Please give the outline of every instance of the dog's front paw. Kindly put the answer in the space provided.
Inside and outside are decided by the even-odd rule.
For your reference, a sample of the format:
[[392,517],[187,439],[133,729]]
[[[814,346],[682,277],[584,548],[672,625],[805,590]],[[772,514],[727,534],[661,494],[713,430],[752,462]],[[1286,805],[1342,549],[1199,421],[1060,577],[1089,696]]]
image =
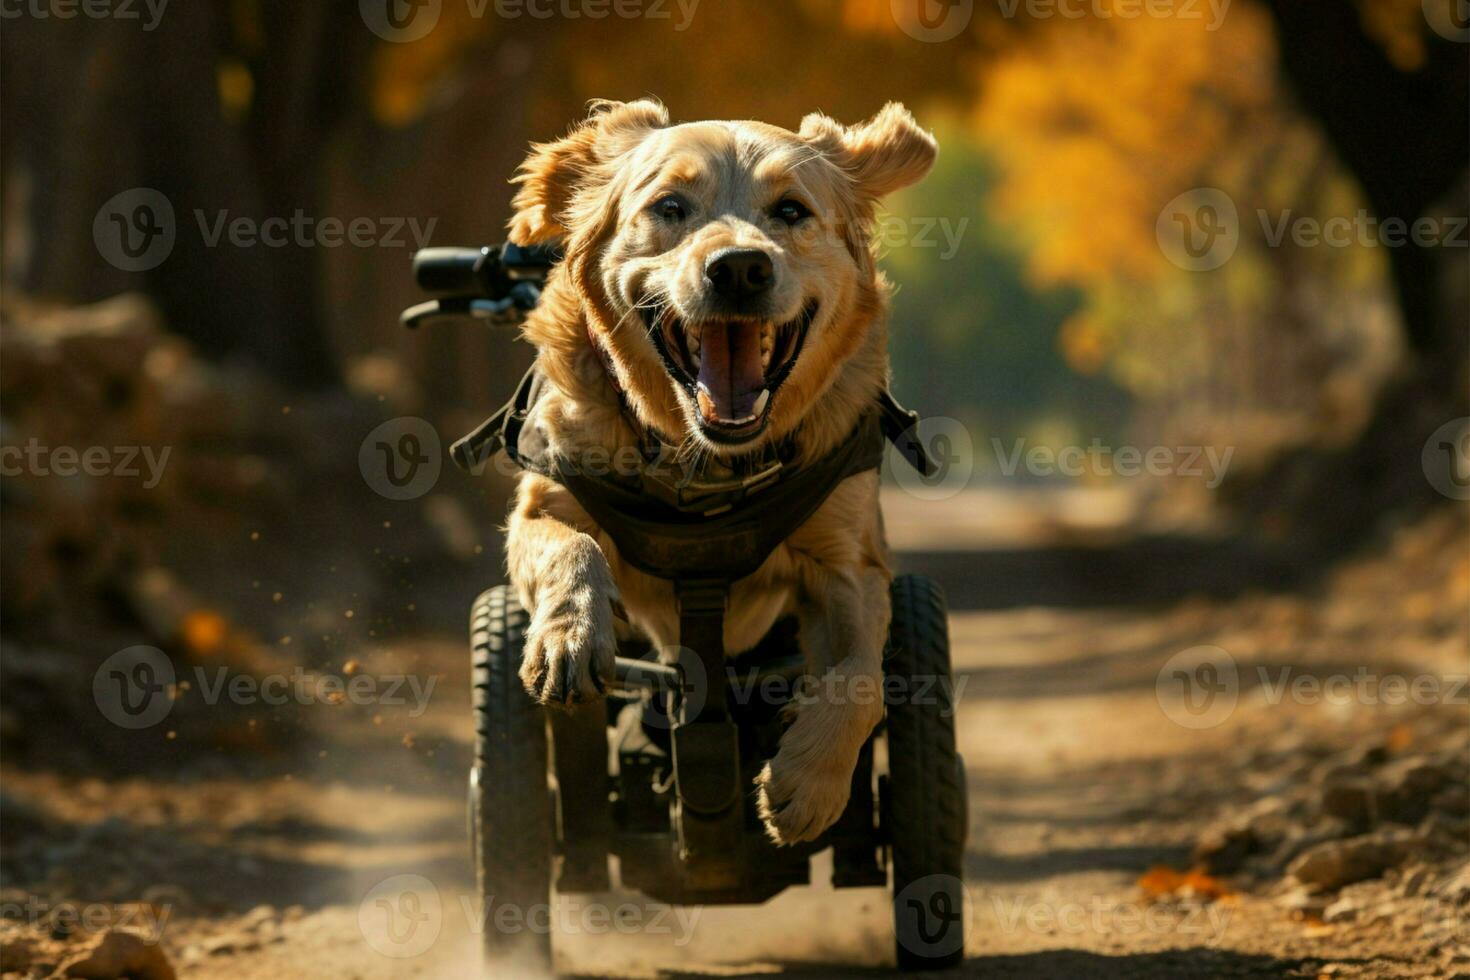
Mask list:
[[613,676],[616,645],[612,611],[613,598],[597,587],[579,586],[547,601],[539,601],[527,633],[520,677],[527,691],[541,704],[566,705],[603,697],[605,682]]
[[792,762],[784,749],[767,763],[756,780],[758,791],[758,809],[769,837],[780,846],[814,839],[836,822],[845,808],[850,794],[853,767],[834,766],[825,760],[819,764]]

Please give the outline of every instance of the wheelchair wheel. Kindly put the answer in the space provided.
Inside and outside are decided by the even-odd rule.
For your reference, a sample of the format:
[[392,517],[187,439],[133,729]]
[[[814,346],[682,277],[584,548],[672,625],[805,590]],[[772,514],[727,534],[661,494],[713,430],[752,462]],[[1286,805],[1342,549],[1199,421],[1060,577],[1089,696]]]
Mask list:
[[921,576],[898,576],[891,588],[892,618],[885,664],[887,707],[886,725],[888,774],[883,783],[883,814],[888,825],[893,869],[893,898],[897,963],[901,970],[939,969],[954,966],[963,959],[965,923],[962,861],[967,828],[967,801],[963,762],[956,750],[945,601],[937,584]]
[[500,963],[511,962],[528,972],[548,972],[551,963],[550,916],[553,833],[547,769],[547,730],[545,713],[527,695],[517,675],[529,618],[508,586],[497,586],[479,596],[471,613],[472,670],[475,749],[469,787],[469,817],[471,846],[483,924],[482,934],[486,957]]

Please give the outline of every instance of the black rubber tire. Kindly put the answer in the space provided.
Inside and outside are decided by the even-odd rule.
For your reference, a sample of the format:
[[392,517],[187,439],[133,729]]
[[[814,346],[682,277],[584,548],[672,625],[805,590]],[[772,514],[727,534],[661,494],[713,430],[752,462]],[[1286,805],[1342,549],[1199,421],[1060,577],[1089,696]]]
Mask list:
[[[518,676],[528,616],[510,588],[498,585],[479,596],[471,612],[472,677],[475,724],[474,768],[470,782],[470,828],[477,887],[485,920],[482,935],[487,959],[528,971],[549,972],[551,961],[550,911],[553,850],[553,824],[547,766],[547,724],[544,711],[527,694]],[[499,926],[496,914],[508,906],[518,910],[510,928]]]
[[967,800],[963,765],[956,750],[945,599],[937,584],[924,577],[907,575],[896,578],[891,587],[892,618],[885,662],[887,705],[886,729],[888,766],[883,814],[887,818],[893,870],[893,899],[897,964],[901,970],[931,970],[952,967],[963,960],[965,923],[962,856],[967,832]]

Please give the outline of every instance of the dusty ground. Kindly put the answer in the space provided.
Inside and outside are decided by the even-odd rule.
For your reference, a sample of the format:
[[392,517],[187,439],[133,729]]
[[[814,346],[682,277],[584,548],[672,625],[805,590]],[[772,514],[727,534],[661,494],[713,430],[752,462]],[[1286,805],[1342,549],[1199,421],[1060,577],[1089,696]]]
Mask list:
[[[1375,750],[1378,763],[1435,751],[1459,767],[1470,729],[1463,689],[1444,686],[1431,706],[1345,703],[1279,693],[1280,670],[1321,679],[1364,671],[1448,680],[1465,677],[1470,573],[1464,517],[1445,513],[1394,534],[1380,551],[1285,593],[1228,593],[1218,566],[1237,557],[1150,541],[1067,542],[1042,525],[1002,541],[984,521],[938,540],[930,533],[935,512],[895,496],[888,512],[903,566],[936,573],[950,591],[961,747],[968,764],[972,824],[967,852],[970,932],[963,975],[994,977],[1416,977],[1468,975],[1466,824],[1453,795],[1470,773],[1457,767],[1441,814],[1399,829],[1415,837],[1391,868],[1345,890],[1311,896],[1267,853],[1182,885],[1160,868],[1187,870],[1211,855],[1210,834],[1266,812],[1289,815],[1291,794],[1314,796],[1326,770]],[[87,930],[65,923],[71,909],[138,932],[161,928],[162,950],[182,977],[468,977],[477,971],[462,805],[469,732],[465,651],[459,636],[410,628],[382,638],[355,632],[322,662],[325,672],[380,677],[405,672],[436,683],[420,715],[417,704],[296,703],[235,713],[228,723],[186,709],[144,732],[106,730],[121,758],[145,761],[78,776],[32,744],[4,765],[5,968],[41,976],[88,942]],[[588,976],[847,976],[888,962],[891,934],[882,892],[812,889],[787,893],[761,909],[691,909],[681,918],[628,894],[576,899],[559,910],[561,967]],[[1159,686],[1160,671],[1178,653],[1204,644],[1225,650],[1236,665],[1235,707],[1204,728]],[[235,748],[170,757],[206,716]],[[1286,822],[1302,846],[1333,836]],[[255,673],[292,662],[280,644]],[[410,917],[390,924],[380,900]],[[478,580],[447,589],[470,596]]]

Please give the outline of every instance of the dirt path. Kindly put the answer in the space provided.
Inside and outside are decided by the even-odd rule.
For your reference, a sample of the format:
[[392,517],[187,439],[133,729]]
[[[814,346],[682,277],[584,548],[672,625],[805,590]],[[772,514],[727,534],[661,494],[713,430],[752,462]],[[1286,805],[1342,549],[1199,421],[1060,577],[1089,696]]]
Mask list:
[[[917,543],[903,564],[946,571],[969,561],[976,576],[952,586],[954,663],[961,698],[958,730],[968,768],[972,824],[966,856],[970,927],[963,975],[991,977],[1445,977],[1466,966],[1403,921],[1325,923],[1316,915],[1294,916],[1265,888],[1216,896],[1148,895],[1138,881],[1153,866],[1189,867],[1191,848],[1222,813],[1268,794],[1286,755],[1322,758],[1330,749],[1396,732],[1410,738],[1428,713],[1464,728],[1463,704],[1414,710],[1272,699],[1275,664],[1325,676],[1359,665],[1447,676],[1466,660],[1465,629],[1384,638],[1384,612],[1351,597],[1373,581],[1338,583],[1315,597],[1151,598],[1145,605],[1087,600],[1072,580],[1014,577],[986,592],[984,566],[1000,552],[968,553],[965,538],[949,538],[946,551],[910,537],[901,508],[890,516],[898,546]],[[242,776],[231,765],[187,780],[76,780],[24,770],[6,772],[7,817],[85,828],[74,855],[49,854],[48,887],[73,894],[98,894],[110,873],[154,882],[153,902],[171,907],[163,945],[182,976],[239,980],[257,977],[468,977],[476,975],[475,911],[464,850],[463,785],[470,736],[463,647],[454,636],[363,646],[353,669],[376,676],[404,671],[438,679],[426,708],[319,704],[297,709],[290,747]],[[578,974],[626,976],[763,976],[782,969],[813,977],[845,977],[888,961],[891,933],[883,893],[815,888],[787,893],[761,909],[692,909],[679,917],[628,894],[581,899],[558,910],[560,965]],[[1195,727],[1159,689],[1160,671],[1177,653],[1203,644],[1227,650],[1238,667],[1237,705],[1213,727]]]

